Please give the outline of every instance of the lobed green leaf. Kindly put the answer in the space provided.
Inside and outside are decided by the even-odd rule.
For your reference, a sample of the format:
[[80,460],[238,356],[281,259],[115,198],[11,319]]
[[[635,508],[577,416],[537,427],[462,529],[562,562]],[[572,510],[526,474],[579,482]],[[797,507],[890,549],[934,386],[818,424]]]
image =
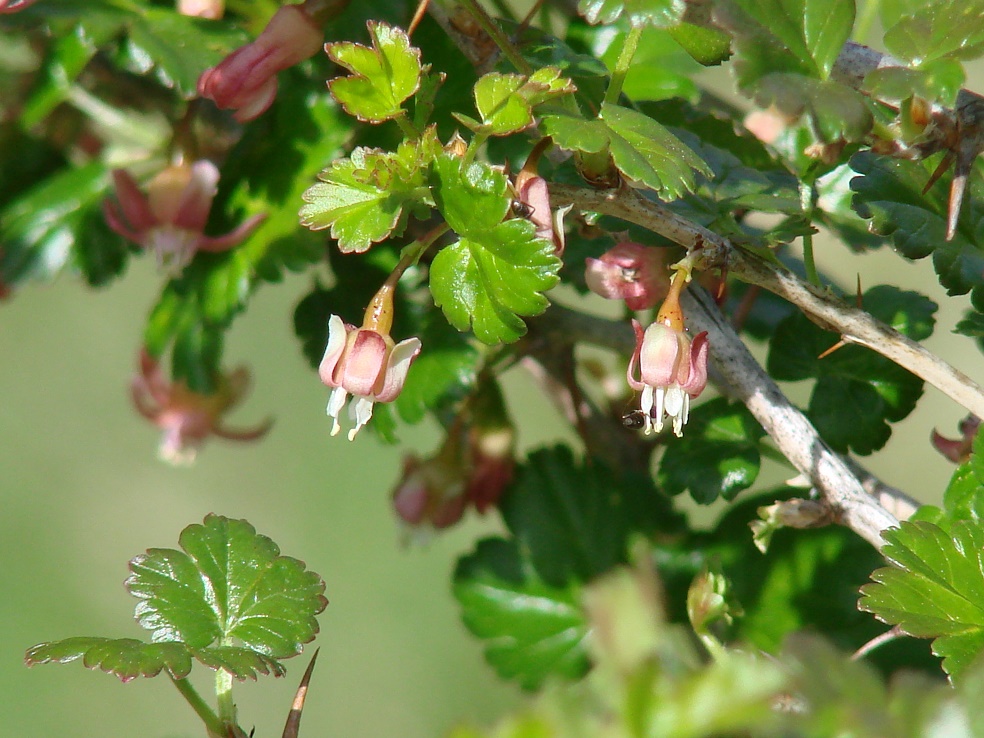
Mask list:
[[859,607],[912,636],[933,639],[933,652],[944,658],[943,669],[956,681],[972,661],[984,651],[984,566],[980,553],[984,548],[984,527],[976,519],[956,522],[949,533],[928,521],[903,522],[899,528],[884,532],[886,544],[882,550],[893,566],[876,570],[872,575],[874,582],[863,587]]
[[517,543],[498,539],[486,539],[478,543],[475,552],[459,560],[453,576],[453,592],[462,609],[462,618],[467,628],[485,642],[485,657],[501,677],[515,680],[525,689],[536,689],[550,676],[561,676],[570,679],[578,678],[587,670],[588,664],[584,643],[589,629],[578,603],[578,587],[574,584],[557,588],[543,582]]
[[318,629],[315,617],[328,604],[323,595],[324,584],[316,574],[306,571],[302,562],[280,555],[278,547],[268,538],[257,534],[248,522],[209,515],[202,525],[191,525],[182,532],[179,541],[183,550],[151,549],[131,561],[127,589],[140,600],[135,611],[138,622],[152,632],[154,641],[181,641],[197,653],[216,645],[227,646],[234,640],[250,651],[274,659],[287,658],[300,652],[302,645],[313,639]]
[[979,0],[963,0],[957,3],[947,2],[928,2],[909,8],[909,12],[897,18],[896,22],[886,30],[884,37],[885,46],[891,54],[920,66],[944,59],[964,61],[974,59],[984,54],[984,30],[979,22],[984,13],[984,3]]
[[677,26],[682,20],[687,5],[681,0],[579,0],[578,11],[590,24],[612,24],[625,14],[632,26],[651,26],[662,28]]

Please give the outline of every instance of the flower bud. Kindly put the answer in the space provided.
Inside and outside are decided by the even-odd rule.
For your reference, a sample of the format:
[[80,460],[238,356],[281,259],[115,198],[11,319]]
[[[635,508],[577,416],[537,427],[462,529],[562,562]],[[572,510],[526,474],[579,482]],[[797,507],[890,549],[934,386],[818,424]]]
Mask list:
[[608,299],[623,299],[630,310],[642,310],[650,308],[665,299],[670,285],[669,275],[664,259],[665,249],[645,246],[634,242],[620,242],[598,259],[588,258],[585,278],[588,288],[593,292]]

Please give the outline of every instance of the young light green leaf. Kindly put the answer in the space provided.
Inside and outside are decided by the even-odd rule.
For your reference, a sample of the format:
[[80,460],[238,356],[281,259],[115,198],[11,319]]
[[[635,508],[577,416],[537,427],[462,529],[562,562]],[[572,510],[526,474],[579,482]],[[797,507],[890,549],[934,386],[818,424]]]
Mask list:
[[729,501],[755,481],[760,467],[759,441],[765,432],[741,403],[730,403],[726,398],[716,398],[693,409],[683,437],[669,444],[660,462],[657,477],[659,484],[668,494],[676,495],[687,491],[698,504],[712,504],[719,496]]
[[878,100],[901,102],[915,95],[929,102],[937,102],[945,106],[952,106],[965,79],[965,75],[962,65],[954,60],[945,59],[925,65],[921,68],[889,67],[874,70],[864,77],[862,90]]
[[500,539],[486,539],[478,543],[475,552],[459,560],[453,578],[453,592],[462,609],[462,619],[469,630],[485,642],[485,657],[502,678],[517,680],[524,689],[536,689],[549,676],[555,675],[573,679],[583,675],[588,666],[584,643],[588,630],[578,599],[579,588],[574,584],[563,587],[555,587],[544,583],[528,560],[521,553],[518,544]]
[[826,80],[819,80],[799,74],[778,72],[761,77],[755,87],[755,101],[762,108],[774,107],[794,120],[806,115],[814,133],[821,142],[861,141],[873,126],[873,116],[861,94],[845,85]]
[[977,227],[984,217],[983,198],[984,182],[979,165],[974,167],[969,178],[968,193],[954,238],[946,240],[949,182],[939,181],[926,194],[922,192],[937,161],[913,162],[862,152],[851,158],[850,166],[860,175],[851,180],[850,187],[856,194],[852,205],[860,216],[870,220],[869,231],[890,237],[893,243],[904,257],[915,260],[932,255],[934,267],[940,282],[950,294],[963,294],[984,282],[984,234]]
[[944,658],[943,669],[956,681],[963,671],[984,649],[984,574],[980,553],[984,545],[984,526],[977,520],[966,520],[955,523],[948,535],[940,526],[927,522],[902,522],[900,528],[884,532],[886,544],[882,551],[893,565],[876,571],[871,575],[874,582],[863,587],[859,608],[874,614],[882,621],[900,627],[906,634],[923,638],[934,638],[933,652]]
[[612,104],[604,104],[598,119],[587,121],[568,114],[553,113],[544,117],[544,129],[561,148],[592,153],[597,153],[608,147],[615,165],[628,179],[651,188],[667,200],[675,199],[695,188],[695,173],[711,175],[707,165],[688,147],[655,120],[637,111]]
[[435,202],[443,217],[454,231],[460,235],[478,236],[500,224],[507,214],[511,200],[508,180],[502,171],[479,161],[464,166],[461,159],[444,153],[436,159],[433,170],[432,184]]
[[151,549],[131,561],[127,589],[141,601],[136,608],[137,622],[152,632],[155,641],[182,641],[193,651],[201,651],[217,645],[225,646],[235,641],[247,649],[272,659],[287,658],[300,652],[302,645],[313,639],[318,629],[315,617],[328,604],[323,595],[324,583],[315,573],[306,571],[302,562],[280,555],[279,548],[268,538],[257,534],[248,522],[209,515],[202,525],[191,525],[182,532],[179,541],[183,551],[168,549]]
[[351,72],[352,76],[335,78],[328,83],[331,93],[347,112],[362,121],[377,123],[394,118],[403,113],[402,104],[418,90],[422,73],[419,49],[413,48],[405,31],[383,22],[369,21],[367,25],[372,42],[372,48],[349,42],[329,43],[326,48],[330,59]]
[[578,12],[592,24],[612,24],[625,14],[632,26],[650,26],[665,28],[676,26],[681,22],[686,8],[686,3],[681,0],[579,0]]
[[114,674],[124,683],[139,677],[154,677],[165,668],[173,678],[182,679],[190,673],[192,661],[188,647],[184,643],[172,641],[149,643],[129,638],[115,639],[95,637],[74,637],[59,641],[38,644],[27,650],[24,662],[29,666],[46,663],[68,663],[81,658],[85,667]]
[[558,69],[551,67],[541,67],[529,76],[513,74],[490,73],[479,79],[474,88],[475,103],[483,122],[482,129],[491,135],[501,136],[520,131],[534,124],[533,107],[556,97],[574,92],[574,88],[569,79],[561,76]]
[[259,674],[267,675],[271,673],[277,677],[285,676],[286,668],[276,659],[250,648],[231,646],[214,646],[194,651],[194,657],[204,665],[214,670],[224,670],[240,681],[248,679],[255,681]]
[[361,147],[354,150],[350,158],[338,160],[319,175],[320,181],[302,194],[305,204],[300,211],[301,224],[315,230],[330,228],[330,235],[337,240],[342,253],[363,252],[372,245],[402,231],[409,211],[418,204],[432,205],[427,185],[429,166],[441,148],[432,128],[420,140],[402,142],[394,154]]

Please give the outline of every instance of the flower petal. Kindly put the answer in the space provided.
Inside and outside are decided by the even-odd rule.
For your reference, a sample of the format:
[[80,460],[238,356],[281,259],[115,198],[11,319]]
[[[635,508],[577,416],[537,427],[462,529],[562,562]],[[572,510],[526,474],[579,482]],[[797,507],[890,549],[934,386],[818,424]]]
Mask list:
[[319,374],[322,382],[329,387],[339,387],[340,383],[335,377],[335,369],[344,351],[346,343],[348,328],[342,319],[336,315],[331,315],[328,322],[329,334],[327,346],[319,368]]
[[414,337],[403,340],[393,348],[386,367],[381,386],[374,396],[375,400],[382,402],[389,402],[396,398],[402,390],[411,364],[414,359],[419,353],[421,349],[421,343],[419,338]]

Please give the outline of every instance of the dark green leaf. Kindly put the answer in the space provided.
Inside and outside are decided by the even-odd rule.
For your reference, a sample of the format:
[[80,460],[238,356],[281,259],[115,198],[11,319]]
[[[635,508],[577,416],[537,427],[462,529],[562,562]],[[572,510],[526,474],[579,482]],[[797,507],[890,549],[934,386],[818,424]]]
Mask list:
[[984,210],[981,206],[984,184],[979,165],[972,170],[968,188],[969,194],[953,240],[946,241],[946,217],[950,183],[945,176],[924,195],[922,191],[937,163],[934,159],[927,163],[899,160],[866,152],[855,155],[851,160],[851,167],[860,174],[850,182],[855,193],[854,206],[861,217],[870,219],[869,230],[890,237],[901,254],[910,259],[920,259],[931,255],[940,281],[950,294],[963,294],[984,282],[984,235],[978,226],[984,222]]
[[402,103],[418,90],[422,71],[419,50],[411,46],[409,38],[402,29],[378,21],[369,21],[368,26],[373,48],[349,42],[331,43],[327,45],[328,55],[333,61],[351,72],[352,76],[333,79],[329,83],[331,93],[348,113],[363,121],[378,123],[402,115]]
[[581,676],[589,667],[584,643],[589,630],[578,602],[579,592],[576,584],[556,588],[542,581],[527,558],[522,555],[518,544],[500,539],[487,539],[479,542],[475,552],[459,560],[453,579],[453,593],[462,608],[462,618],[469,630],[485,642],[485,657],[503,678],[514,679],[525,689],[536,689],[549,676],[560,676],[573,679]]
[[[923,382],[891,361],[859,346],[845,346],[822,359],[816,358],[837,342],[837,337],[823,331],[797,312],[783,321],[777,328],[768,359],[769,372],[778,380],[795,381],[814,377],[818,379],[811,396],[809,415],[825,440],[836,450],[845,452],[849,449],[864,455],[882,447],[892,433],[887,423],[900,421],[911,412],[922,392]],[[880,286],[865,293],[863,303],[868,312],[911,337],[924,338],[931,332],[936,305],[923,296],[888,286]],[[846,406],[854,409],[849,416],[841,412]]]
[[663,28],[676,26],[682,19],[687,5],[681,0],[579,0],[578,12],[593,24],[612,24],[624,14],[632,26],[652,26]]
[[670,441],[660,462],[657,478],[662,488],[669,494],[676,495],[687,492],[700,504],[710,504],[720,497],[730,500],[756,480],[760,466],[759,441],[765,432],[742,403],[730,403],[726,398],[716,398],[693,409],[683,437]]
[[15,284],[28,279],[50,281],[68,264],[74,260],[92,284],[99,285],[118,275],[125,266],[126,244],[104,226],[99,208],[108,187],[108,173],[102,164],[95,162],[77,169],[66,169],[50,177],[8,205],[0,214],[0,241],[3,245],[3,273],[6,284]]
[[128,62],[141,72],[154,71],[158,79],[165,87],[174,88],[187,100],[196,96],[198,79],[206,69],[216,66],[226,57],[249,40],[239,29],[225,24],[185,15],[172,9],[160,8],[148,8],[140,14],[134,16],[130,23],[127,51]]
[[395,404],[401,418],[411,424],[419,422],[427,411],[435,409],[463,395],[474,383],[481,356],[480,352],[460,333],[456,331],[437,312],[429,313],[419,337],[425,349],[416,359],[413,367]]
[[24,659],[28,666],[52,662],[67,663],[82,658],[85,666],[91,669],[98,668],[105,672],[114,674],[126,683],[139,676],[150,677],[156,676],[164,668],[173,678],[180,679],[186,677],[191,670],[192,660],[186,644],[173,641],[150,643],[128,638],[116,639],[93,637],[74,637],[55,642],[43,643],[29,648]]
[[671,531],[679,528],[681,518],[671,512],[668,502],[654,487],[647,477],[621,476],[598,460],[576,461],[567,447],[558,447],[534,452],[522,468],[515,483],[500,503],[500,509],[507,526],[529,557],[539,577],[553,586],[562,587],[573,581],[586,581],[626,561],[628,542],[633,534],[650,534],[657,530]]
[[715,5],[715,20],[734,34],[738,53],[737,66],[740,87],[748,86],[763,76],[779,71],[823,79],[828,79],[836,59],[853,28],[855,9],[853,0],[728,0]]
[[[323,595],[324,584],[316,574],[306,571],[301,561],[281,556],[277,546],[270,539],[257,534],[248,522],[209,515],[202,525],[188,526],[180,536],[181,551],[170,549],[152,549],[130,561],[131,574],[126,583],[130,592],[141,601],[135,610],[140,625],[152,631],[155,641],[181,641],[194,651],[201,651],[219,643],[226,645],[233,639],[247,649],[272,659],[287,658],[300,652],[302,645],[313,639],[318,629],[315,617],[328,604]],[[232,654],[227,654],[235,663],[243,663]]]
[[943,668],[954,680],[984,649],[984,572],[980,556],[984,543],[984,526],[977,520],[966,520],[954,524],[950,533],[929,522],[902,523],[900,528],[887,531],[883,534],[887,543],[881,551],[894,565],[876,571],[871,575],[874,582],[863,587],[859,607],[874,614],[886,623],[897,625],[907,634],[924,638],[934,638],[933,652],[944,658]]

